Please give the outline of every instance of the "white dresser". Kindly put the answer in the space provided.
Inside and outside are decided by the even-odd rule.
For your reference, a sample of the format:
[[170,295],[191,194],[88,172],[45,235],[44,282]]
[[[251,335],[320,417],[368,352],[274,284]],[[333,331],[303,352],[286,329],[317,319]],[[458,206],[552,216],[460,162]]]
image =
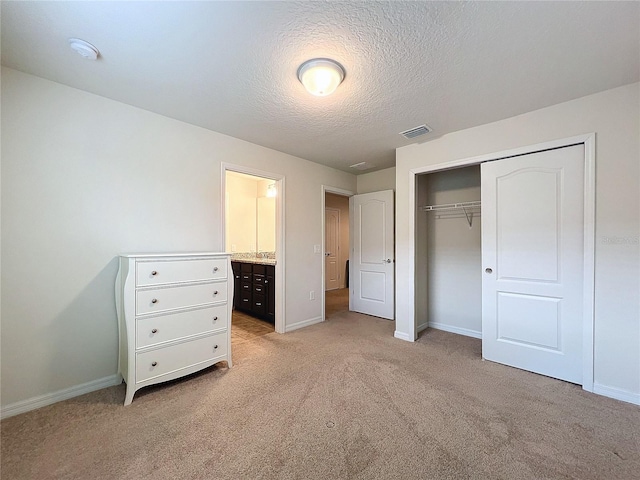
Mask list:
[[119,370],[127,385],[124,405],[130,404],[136,391],[146,386],[174,379],[200,370],[223,360],[231,367],[231,303],[233,299],[233,284],[231,270],[230,255],[222,253],[190,253],[186,254],[143,254],[121,255],[115,291],[119,330]]

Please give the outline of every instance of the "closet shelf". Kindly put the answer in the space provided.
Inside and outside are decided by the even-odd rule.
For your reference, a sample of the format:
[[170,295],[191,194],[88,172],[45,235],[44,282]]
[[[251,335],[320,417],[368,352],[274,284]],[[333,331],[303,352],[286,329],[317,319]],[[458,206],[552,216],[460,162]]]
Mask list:
[[470,202],[465,202],[448,204],[432,205],[424,206],[420,207],[420,210],[428,212],[438,212],[445,214],[455,213],[462,209],[471,229],[473,214],[478,212],[481,207],[481,201],[472,201]]
[[477,208],[481,207],[481,201],[472,201],[470,202],[465,202],[448,204],[432,205],[425,206],[419,207],[423,211],[435,211],[452,210]]

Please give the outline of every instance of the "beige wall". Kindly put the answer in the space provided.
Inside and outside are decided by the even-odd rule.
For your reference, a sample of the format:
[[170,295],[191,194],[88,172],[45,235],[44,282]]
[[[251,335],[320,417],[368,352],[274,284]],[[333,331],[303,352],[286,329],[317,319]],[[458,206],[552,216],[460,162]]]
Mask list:
[[249,177],[238,175],[228,172],[226,176],[226,206],[227,210],[226,219],[226,252],[256,252],[257,227],[257,210],[256,206],[258,181]]
[[361,194],[387,190],[395,190],[396,186],[396,168],[394,167],[370,173],[361,174],[357,176],[357,193]]
[[397,149],[396,182],[396,197],[397,307],[396,328],[399,335],[412,336],[414,331],[414,304],[406,297],[413,288],[412,266],[415,260],[408,255],[409,211],[415,206],[409,204],[409,169],[464,159],[593,132],[596,136],[596,218],[595,273],[595,391],[640,404],[640,241],[640,84],[632,84],[493,123],[449,134],[422,144]]
[[235,172],[228,170],[226,185],[226,251],[231,252],[251,253],[256,251],[263,252],[275,252],[276,234],[276,203],[274,197],[267,197],[267,189],[274,181]]
[[257,229],[256,235],[257,239],[257,252],[276,252],[276,205],[275,198],[271,197],[258,197],[256,201]]
[[117,327],[114,300],[114,286],[118,253],[125,252],[223,251],[221,227],[221,162],[284,175],[286,180],[285,219],[285,263],[286,329],[320,320],[322,312],[319,300],[310,301],[309,291],[321,292],[323,255],[314,253],[313,244],[322,244],[321,185],[355,191],[356,176],[298,158],[10,69],[2,69],[2,278],[1,401],[4,406],[114,375],[117,368]]
[[349,238],[350,233],[349,228],[349,201],[348,197],[330,193],[326,193],[325,203],[325,207],[334,208],[340,210],[340,251],[339,262],[340,266],[339,270],[340,280],[340,288],[345,288],[346,276],[346,262],[349,258]]

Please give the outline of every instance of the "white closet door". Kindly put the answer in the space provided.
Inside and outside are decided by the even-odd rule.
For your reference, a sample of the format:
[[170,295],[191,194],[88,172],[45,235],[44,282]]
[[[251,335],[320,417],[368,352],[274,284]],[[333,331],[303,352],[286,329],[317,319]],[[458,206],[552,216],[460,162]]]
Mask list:
[[482,354],[485,359],[580,384],[582,380],[582,358],[584,194],[584,146],[578,145],[481,164],[481,171],[483,220],[482,225],[482,257],[483,261]]
[[393,191],[389,190],[353,196],[350,200],[350,209],[352,213],[353,223],[352,285],[350,306],[351,310],[388,319],[394,319],[395,310],[394,299],[394,214]]

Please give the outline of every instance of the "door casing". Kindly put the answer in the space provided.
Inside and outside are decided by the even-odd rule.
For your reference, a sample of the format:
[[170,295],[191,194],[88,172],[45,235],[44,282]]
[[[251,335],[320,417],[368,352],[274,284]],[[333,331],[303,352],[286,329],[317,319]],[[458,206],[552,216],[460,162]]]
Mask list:
[[416,215],[418,206],[416,202],[416,176],[423,174],[469,166],[495,160],[516,157],[542,151],[580,144],[584,144],[584,244],[583,265],[584,269],[583,292],[583,381],[582,385],[583,389],[590,392],[594,392],[594,345],[595,251],[595,133],[581,135],[468,158],[459,160],[410,169],[408,176],[409,187],[408,192],[409,230],[408,242],[401,247],[407,250],[413,260],[408,267],[412,285],[403,295],[413,313],[413,322],[410,322],[408,332],[403,332],[396,329],[394,337],[413,342],[417,339],[415,278],[416,274]]

